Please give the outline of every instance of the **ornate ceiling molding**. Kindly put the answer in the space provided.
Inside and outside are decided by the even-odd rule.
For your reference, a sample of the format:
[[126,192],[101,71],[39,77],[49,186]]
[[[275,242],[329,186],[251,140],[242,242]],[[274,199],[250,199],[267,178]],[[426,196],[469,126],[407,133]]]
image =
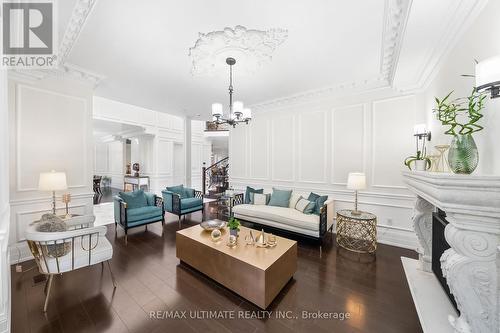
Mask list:
[[9,77],[23,82],[34,83],[49,76],[63,76],[82,81],[95,87],[106,77],[69,63],[67,63],[67,59],[84,26],[86,21],[94,6],[97,0],[78,0],[73,9],[71,17],[66,28],[64,36],[59,46],[58,57],[59,68],[47,70],[9,70]]
[[366,92],[374,89],[387,88],[391,88],[397,65],[399,55],[411,6],[411,0],[386,0],[384,14],[380,72],[378,76],[359,81],[348,82],[341,84],[317,89],[251,105],[250,107],[257,112],[267,108],[271,108],[298,103],[306,103],[315,99],[322,98],[332,98],[349,94],[354,92],[359,93]]
[[382,78],[391,84],[396,70],[405,30],[409,15],[412,0],[386,0],[384,28],[383,35],[380,73]]
[[220,31],[214,31],[207,33],[200,33],[198,39],[193,47],[189,49],[189,55],[192,61],[192,71],[193,75],[212,75],[220,69],[225,73],[228,69],[225,60],[228,56],[237,59],[238,73],[253,73],[267,63],[271,61],[273,53],[279,45],[283,43],[289,35],[286,29],[276,29],[262,30],[248,29],[244,26],[238,25],[234,29],[227,27]]
[[94,7],[97,0],[78,0],[75,5],[70,19],[66,28],[65,33],[63,39],[60,44],[59,49],[59,64],[65,64],[68,57],[85,24],[88,17]]

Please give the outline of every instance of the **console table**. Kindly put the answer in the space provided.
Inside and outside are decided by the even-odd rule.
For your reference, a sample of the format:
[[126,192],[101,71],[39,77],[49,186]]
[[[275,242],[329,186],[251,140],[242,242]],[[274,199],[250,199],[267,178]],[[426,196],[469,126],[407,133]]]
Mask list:
[[124,192],[126,189],[126,185],[128,184],[132,185],[132,190],[139,189],[145,189],[147,192],[149,189],[149,185],[150,187],[149,180],[149,176],[139,176],[125,175],[124,178]]
[[[443,274],[461,314],[458,318],[448,313],[448,321],[452,332],[473,333],[500,332],[499,281],[500,263],[499,259],[500,233],[500,176],[457,175],[453,174],[414,171],[402,173],[404,180],[410,190],[417,195],[413,220],[415,231],[420,244],[418,251],[421,271],[431,272],[432,236],[432,213],[438,208],[445,212],[448,223],[445,229],[445,238],[451,247],[444,252],[440,259]],[[416,305],[422,323],[422,312],[432,315],[439,308],[429,309]]]

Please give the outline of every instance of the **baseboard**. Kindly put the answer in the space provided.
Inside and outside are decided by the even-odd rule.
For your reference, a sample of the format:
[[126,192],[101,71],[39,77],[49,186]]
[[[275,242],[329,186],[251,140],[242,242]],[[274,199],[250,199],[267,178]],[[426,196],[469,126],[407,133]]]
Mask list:
[[415,233],[412,231],[398,229],[394,228],[395,229],[382,226],[377,226],[377,239],[378,243],[404,248],[416,251],[418,247],[418,240]]

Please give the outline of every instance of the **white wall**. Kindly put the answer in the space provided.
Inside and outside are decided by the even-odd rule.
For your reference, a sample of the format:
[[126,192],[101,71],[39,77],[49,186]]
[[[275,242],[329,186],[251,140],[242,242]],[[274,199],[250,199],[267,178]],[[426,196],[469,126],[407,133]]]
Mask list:
[[10,332],[10,326],[10,262],[8,249],[10,222],[9,187],[9,162],[9,138],[7,92],[7,75],[5,70],[0,70],[0,163],[0,332]]
[[40,218],[42,214],[51,211],[51,193],[37,191],[39,173],[52,170],[65,171],[67,175],[68,190],[56,193],[58,212],[63,213],[64,209],[60,199],[63,192],[71,193],[72,199],[70,206],[72,212],[82,214],[92,214],[92,204],[93,142],[91,128],[92,102],[92,88],[72,80],[53,77],[34,84],[30,84],[9,80],[8,92],[9,101],[10,159],[10,203],[11,207],[10,226],[11,262],[31,257],[25,242],[25,230],[28,224]]
[[[475,83],[474,78],[465,78],[459,75],[464,74],[474,74],[475,66],[474,58],[480,61],[493,56],[500,55],[500,18],[500,1],[490,1],[477,19],[443,61],[432,83],[421,96],[425,108],[427,112],[427,121],[431,128],[433,136],[432,144],[449,144],[452,136],[444,135],[445,128],[436,119],[432,112],[435,96],[441,98],[447,95],[450,91],[454,91],[453,97],[465,97],[470,93]],[[484,113],[484,117],[480,123],[486,128],[480,132],[473,134],[479,148],[480,160],[477,173],[488,174],[500,174],[500,151],[498,147],[500,128],[500,98],[493,100],[488,99]]]
[[192,120],[191,123],[192,138],[191,157],[191,186],[198,190],[202,190],[202,170],[204,161],[208,167],[211,163],[211,142],[204,137],[205,121]]
[[326,194],[335,199],[336,209],[352,208],[354,199],[351,191],[346,190],[347,173],[361,170],[367,174],[368,188],[360,193],[360,209],[375,213],[378,218],[378,237],[380,242],[411,248],[416,248],[416,241],[411,222],[414,198],[404,186],[401,175],[404,158],[414,152],[413,127],[424,116],[417,108],[416,95],[398,96],[388,89],[332,100],[319,100],[305,104],[288,104],[258,111],[249,126],[241,125],[231,130],[229,147],[231,186],[243,190],[246,185],[265,188],[269,194],[273,186],[292,189],[306,195],[311,191],[321,194]]
[[111,187],[121,189],[123,188],[123,177],[125,172],[124,151],[125,143],[120,141],[103,142],[96,140],[94,144],[94,174],[98,175],[111,177]]
[[[161,190],[178,182],[180,176],[174,172],[174,144],[184,145],[184,118],[119,102],[95,96],[93,100],[94,110],[93,118],[125,124],[134,125],[144,128],[143,132],[132,136],[133,150],[131,163],[138,162],[141,168],[140,173],[150,177],[151,191],[161,195]],[[96,150],[102,159],[110,161],[107,172],[113,174],[113,186],[121,189],[125,166],[123,161],[122,142],[116,141],[107,144],[105,149],[101,142]],[[104,155],[107,150],[107,159]],[[98,173],[96,168],[96,173],[105,174],[104,172]]]

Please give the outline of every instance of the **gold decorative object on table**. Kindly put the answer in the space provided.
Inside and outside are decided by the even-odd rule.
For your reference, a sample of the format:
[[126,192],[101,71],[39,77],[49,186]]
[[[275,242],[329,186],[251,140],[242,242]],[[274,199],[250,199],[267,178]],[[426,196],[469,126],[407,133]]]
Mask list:
[[211,233],[211,238],[213,242],[218,242],[221,238],[222,236],[222,232],[218,229],[213,229]]
[[226,245],[231,248],[236,246],[237,244],[237,236],[233,235],[229,235],[227,244]]
[[429,159],[431,163],[431,166],[429,170],[431,172],[438,172],[438,163],[440,156],[440,155],[435,154],[437,155],[429,155],[427,156]]
[[71,194],[69,193],[65,193],[67,194],[63,194],[62,198],[62,202],[65,203],[66,215],[63,217],[67,219],[72,217],[71,213],[70,215],[69,212],[69,204],[71,201]]
[[348,250],[360,253],[375,253],[377,246],[377,230],[376,232],[377,219],[375,215],[367,212],[359,211],[360,215],[353,214],[353,211],[349,210],[339,210],[337,214],[336,240],[338,245]]
[[255,241],[255,245],[258,247],[267,247],[267,243],[266,242],[264,230],[263,231],[263,228],[257,237]]

